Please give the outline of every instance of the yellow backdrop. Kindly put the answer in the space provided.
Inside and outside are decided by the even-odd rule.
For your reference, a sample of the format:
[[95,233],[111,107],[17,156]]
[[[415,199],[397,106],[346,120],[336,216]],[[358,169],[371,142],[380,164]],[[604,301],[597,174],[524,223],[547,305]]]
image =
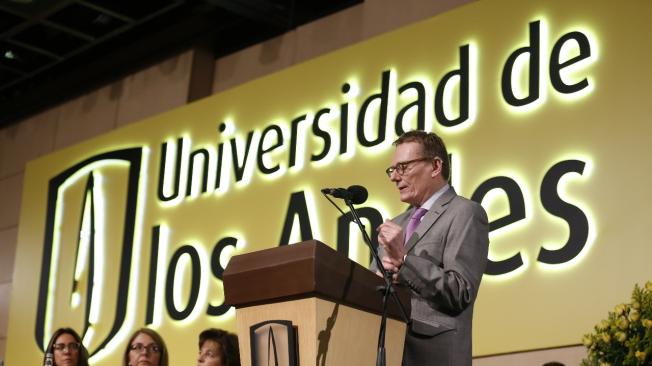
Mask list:
[[[625,301],[634,283],[650,279],[649,263],[652,255],[648,234],[651,175],[647,170],[652,148],[648,141],[652,52],[649,45],[651,3],[646,1],[505,1],[482,1],[358,44],[30,162],[26,172],[9,321],[7,365],[37,364],[42,358],[41,346],[57,326],[88,327],[84,337],[96,365],[118,365],[130,332],[148,323],[163,335],[171,350],[171,365],[194,363],[198,333],[207,327],[235,328],[233,310],[223,307],[221,272],[232,255],[312,238],[338,246],[338,212],[321,196],[321,187],[367,186],[371,197],[363,204],[386,219],[406,209],[384,172],[391,159],[398,118],[401,131],[422,126],[440,134],[448,144],[453,163],[453,183],[459,193],[469,198],[481,187],[509,187],[510,196],[502,189],[489,189],[482,202],[492,221],[508,216],[515,221],[491,232],[490,260],[499,263],[519,255],[514,267],[495,266],[496,274],[485,276],[475,310],[474,354],[482,355],[576,344],[613,305]],[[348,255],[367,266],[368,252],[352,227]],[[537,260],[543,247],[560,263],[552,264]],[[206,190],[202,190],[201,166],[208,163]],[[176,151],[180,151],[178,187],[175,194]],[[569,238],[572,243],[564,256],[560,254]],[[162,165],[163,145],[168,153]]]

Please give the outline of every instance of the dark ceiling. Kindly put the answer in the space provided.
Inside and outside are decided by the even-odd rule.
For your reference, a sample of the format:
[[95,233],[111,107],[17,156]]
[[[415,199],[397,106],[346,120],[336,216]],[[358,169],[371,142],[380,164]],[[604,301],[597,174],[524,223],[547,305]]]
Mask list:
[[216,58],[228,54],[286,32],[298,26],[364,1],[362,0],[0,0],[0,128],[132,73],[172,55],[200,44],[210,50]]

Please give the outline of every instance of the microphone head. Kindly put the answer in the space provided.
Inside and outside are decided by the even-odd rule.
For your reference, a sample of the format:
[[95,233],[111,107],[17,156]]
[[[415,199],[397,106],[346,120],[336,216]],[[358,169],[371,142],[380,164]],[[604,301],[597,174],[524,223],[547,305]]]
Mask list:
[[54,362],[53,359],[53,353],[49,352],[48,351],[45,355],[45,359],[44,366],[52,366]]
[[368,192],[366,188],[362,186],[358,185],[352,185],[347,188],[348,193],[349,191],[351,203],[356,204],[361,204],[365,202],[367,200],[368,196]]

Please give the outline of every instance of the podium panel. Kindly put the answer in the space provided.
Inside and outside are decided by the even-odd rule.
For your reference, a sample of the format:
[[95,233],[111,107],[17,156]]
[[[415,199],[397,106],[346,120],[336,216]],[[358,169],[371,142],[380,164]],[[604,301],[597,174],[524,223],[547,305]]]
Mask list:
[[[319,241],[313,240],[305,242],[234,256],[225,270],[223,278],[226,303],[235,306],[242,365],[356,365],[374,365],[377,355],[377,344],[382,312],[382,292],[377,288],[385,284],[383,279]],[[389,302],[385,344],[387,365],[401,365],[406,327],[397,304],[390,298]],[[410,298],[406,289],[396,288],[397,293],[402,302],[409,318]]]
[[[241,360],[242,365],[255,365],[251,359],[250,326],[272,319],[290,320],[297,330],[298,365],[335,365],[344,366],[373,365],[376,359],[378,333],[380,325],[380,316],[326,300],[313,297],[302,299],[236,309],[237,329],[239,335]],[[401,365],[406,324],[393,319],[387,319],[386,356],[387,365]],[[267,366],[267,356],[273,359],[272,355],[265,355],[266,347],[262,349],[263,355],[257,359],[264,359]]]

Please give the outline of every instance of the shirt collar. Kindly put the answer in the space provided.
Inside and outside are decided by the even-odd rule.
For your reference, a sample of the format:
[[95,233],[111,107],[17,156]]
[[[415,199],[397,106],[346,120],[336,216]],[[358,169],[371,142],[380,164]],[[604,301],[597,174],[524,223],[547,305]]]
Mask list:
[[447,182],[445,185],[436,192],[422,205],[420,207],[430,210],[438,198],[450,188],[450,186]]

